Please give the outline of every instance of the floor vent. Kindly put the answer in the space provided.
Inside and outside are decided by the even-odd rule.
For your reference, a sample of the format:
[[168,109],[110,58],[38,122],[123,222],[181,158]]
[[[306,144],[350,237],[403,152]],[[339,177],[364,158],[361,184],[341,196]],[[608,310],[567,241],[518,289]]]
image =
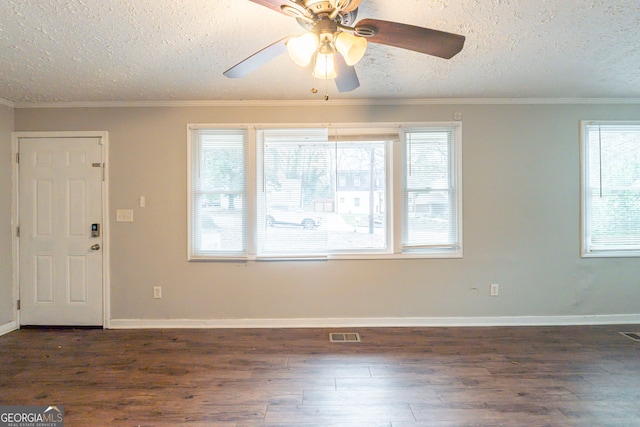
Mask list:
[[634,341],[640,342],[640,333],[638,332],[621,332],[619,333]]
[[361,342],[360,337],[358,333],[350,332],[348,333],[330,333],[329,336],[330,342]]

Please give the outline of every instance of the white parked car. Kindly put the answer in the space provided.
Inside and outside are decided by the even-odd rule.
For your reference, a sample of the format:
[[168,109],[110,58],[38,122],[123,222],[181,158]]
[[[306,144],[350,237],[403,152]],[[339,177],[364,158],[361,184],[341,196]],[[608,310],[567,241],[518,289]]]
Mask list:
[[322,221],[319,216],[312,212],[306,212],[300,208],[287,206],[272,206],[267,209],[266,222],[268,226],[279,225],[285,225],[300,226],[309,229],[313,229],[319,227]]

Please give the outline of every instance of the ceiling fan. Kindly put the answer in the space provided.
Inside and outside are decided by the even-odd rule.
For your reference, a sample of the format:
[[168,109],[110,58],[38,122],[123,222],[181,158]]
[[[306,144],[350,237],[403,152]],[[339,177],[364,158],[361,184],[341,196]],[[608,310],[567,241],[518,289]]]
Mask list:
[[249,0],[273,10],[296,18],[298,22],[307,32],[297,37],[287,36],[266,47],[240,62],[223,73],[226,77],[235,78],[243,77],[286,51],[294,62],[301,66],[309,66],[313,61],[313,76],[320,79],[334,79],[339,92],[349,92],[360,86],[354,66],[365,54],[368,42],[382,44],[410,50],[446,59],[450,59],[462,50],[465,40],[464,36],[432,29],[376,19],[364,19],[355,23],[357,13],[361,0]]

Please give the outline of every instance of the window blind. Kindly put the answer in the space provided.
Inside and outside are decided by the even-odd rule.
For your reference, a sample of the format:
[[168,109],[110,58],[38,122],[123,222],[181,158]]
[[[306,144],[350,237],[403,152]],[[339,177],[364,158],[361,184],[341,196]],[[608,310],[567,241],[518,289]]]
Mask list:
[[244,257],[247,253],[247,188],[246,175],[247,131],[242,129],[195,129],[190,129],[191,159],[192,176],[190,181],[191,189],[190,247],[194,256],[204,256],[211,255],[235,257]]
[[620,124],[595,124],[586,125],[584,147],[585,155],[583,167],[585,168],[583,193],[584,234],[585,252],[589,254],[605,253],[632,254],[640,255],[640,125]]
[[404,173],[404,192],[403,196],[404,208],[402,245],[404,252],[425,251],[444,248],[454,250],[460,247],[460,202],[459,164],[454,129],[434,129],[408,128],[404,131],[405,164]]

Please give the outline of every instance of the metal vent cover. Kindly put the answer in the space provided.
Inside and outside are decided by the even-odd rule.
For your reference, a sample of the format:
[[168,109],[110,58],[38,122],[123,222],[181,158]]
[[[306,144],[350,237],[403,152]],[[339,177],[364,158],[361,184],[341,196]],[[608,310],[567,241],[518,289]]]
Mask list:
[[622,335],[625,336],[630,339],[637,342],[640,342],[640,332],[618,332]]
[[347,332],[343,333],[331,333],[329,334],[329,338],[330,342],[341,342],[339,343],[348,342],[361,342],[360,336],[358,333],[352,332]]

